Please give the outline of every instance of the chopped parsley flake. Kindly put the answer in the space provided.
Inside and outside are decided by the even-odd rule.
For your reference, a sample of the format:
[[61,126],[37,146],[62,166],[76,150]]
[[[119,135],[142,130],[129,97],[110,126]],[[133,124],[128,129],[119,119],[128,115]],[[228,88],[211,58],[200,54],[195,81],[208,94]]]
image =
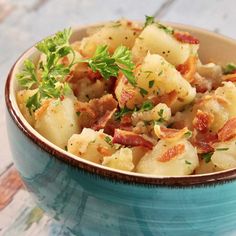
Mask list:
[[163,116],[164,112],[164,109],[160,109],[158,112],[158,114],[160,118],[156,121],[157,123],[156,124],[165,122],[166,121]]
[[161,76],[163,73],[162,69],[158,74],[158,76]]
[[173,34],[174,32],[173,28],[172,28],[168,26],[162,25],[164,24],[157,23],[158,28],[159,28],[163,30],[167,33],[169,34]]
[[149,88],[152,88],[154,84],[155,81],[154,80],[150,80],[149,83]]
[[234,63],[230,63],[226,65],[223,69],[223,73],[226,74],[233,74],[231,73],[236,72],[236,65]]
[[151,110],[154,106],[152,102],[150,101],[146,101],[142,104],[141,111],[147,111]]
[[115,114],[115,120],[119,120],[125,115],[134,111],[126,107],[123,108],[120,108],[120,111],[117,111]]
[[109,145],[113,146],[113,144],[111,138],[109,136],[105,136],[104,141],[108,143]]
[[148,91],[140,87],[139,90],[140,88],[140,93],[143,97],[148,94]]
[[77,113],[76,111],[77,116],[79,117],[81,113],[79,110]]
[[186,160],[185,159],[185,164],[189,165],[193,164],[192,163]]
[[153,16],[147,16],[146,14],[145,19],[145,21],[144,28],[149,25],[153,24],[155,21],[155,17]]
[[205,160],[205,163],[209,163],[211,160],[211,158],[213,154],[213,152],[211,152],[207,153],[201,154],[201,158]]
[[216,151],[226,151],[230,148],[216,148]]
[[184,134],[185,138],[189,139],[187,138],[190,138],[192,136],[192,132],[191,131],[188,131]]

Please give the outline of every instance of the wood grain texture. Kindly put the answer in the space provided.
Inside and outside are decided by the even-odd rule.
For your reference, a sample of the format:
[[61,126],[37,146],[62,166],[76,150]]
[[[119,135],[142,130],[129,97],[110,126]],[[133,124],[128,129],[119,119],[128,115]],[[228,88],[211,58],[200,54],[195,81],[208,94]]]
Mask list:
[[[207,1],[203,0],[194,1],[182,0],[82,0],[0,0],[0,75],[1,81],[4,81],[11,66],[17,58],[24,50],[44,37],[65,27],[104,21],[123,17],[140,20],[144,19],[144,15],[154,15],[161,20],[182,23],[200,27],[224,34],[231,37],[236,38],[236,32],[233,28],[236,21],[236,9],[234,6],[235,0],[211,0]],[[42,210],[38,208],[30,197],[28,193],[22,186],[15,171],[11,166],[12,161],[6,132],[5,121],[5,115],[0,115],[0,148],[1,148],[0,157],[0,236],[29,236],[33,235],[52,236],[73,235],[62,225],[60,225],[45,214]],[[0,83],[0,114],[5,114],[3,95],[4,83]]]

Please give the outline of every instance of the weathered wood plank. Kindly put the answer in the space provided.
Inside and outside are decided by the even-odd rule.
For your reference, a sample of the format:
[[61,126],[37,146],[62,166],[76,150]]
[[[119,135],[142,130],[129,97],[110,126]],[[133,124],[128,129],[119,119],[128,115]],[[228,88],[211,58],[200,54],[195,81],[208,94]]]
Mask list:
[[0,211],[6,207],[13,199],[14,195],[18,192],[21,187],[22,189],[23,184],[15,168],[10,167],[1,177],[0,175]]
[[163,20],[168,21],[176,22],[195,26],[200,27],[226,35],[233,38],[236,38],[236,31],[234,30],[234,26],[236,21],[235,6],[234,8],[235,2],[234,0],[227,0],[221,1],[213,0],[209,1],[201,0],[196,1],[182,0],[176,0],[168,9],[168,11],[163,15],[159,15],[158,17]]

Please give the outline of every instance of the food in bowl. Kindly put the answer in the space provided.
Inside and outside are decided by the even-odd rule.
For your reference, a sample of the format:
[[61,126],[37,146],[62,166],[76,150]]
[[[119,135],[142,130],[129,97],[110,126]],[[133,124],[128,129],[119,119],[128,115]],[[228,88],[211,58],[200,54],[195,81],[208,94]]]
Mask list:
[[123,20],[107,23],[91,31],[82,40],[69,43],[71,30],[64,30],[38,43],[36,47],[42,54],[37,64],[28,59],[24,62],[24,69],[17,76],[18,82],[21,88],[17,93],[17,103],[26,120],[42,135],[53,143],[78,157],[112,168],[159,176],[179,176],[214,172],[236,167],[235,145],[236,139],[236,110],[234,104],[236,100],[236,66],[231,63],[223,67],[212,62],[208,64],[202,64],[198,55],[198,51],[200,43],[198,39],[186,32],[182,32],[154,21],[153,17],[146,17],[146,21],[143,26],[131,21]]

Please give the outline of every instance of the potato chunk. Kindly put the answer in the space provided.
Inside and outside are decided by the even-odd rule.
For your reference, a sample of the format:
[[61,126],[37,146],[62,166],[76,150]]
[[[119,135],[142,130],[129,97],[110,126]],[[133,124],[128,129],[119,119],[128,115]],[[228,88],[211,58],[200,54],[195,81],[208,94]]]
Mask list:
[[133,158],[132,154],[132,150],[129,148],[121,148],[121,149],[117,151],[117,152],[110,156],[106,156],[104,157],[102,165],[110,167],[116,169],[128,171],[132,171],[134,169],[134,165],[132,160]]
[[78,121],[78,117],[76,113],[74,105],[75,101],[74,97],[66,97],[64,100],[59,102],[55,100],[51,100],[48,104],[45,110],[45,107],[39,116],[38,114],[35,125],[35,129],[42,135],[50,141],[60,147],[64,149],[67,144],[68,139],[70,138],[72,134],[80,132]]
[[83,56],[89,57],[93,56],[94,53],[98,45],[107,45],[110,53],[113,53],[118,46],[123,45],[129,48],[132,48],[135,40],[138,35],[140,30],[136,24],[125,20],[120,21],[107,23],[99,30],[92,35],[88,37],[83,38],[82,42],[81,40],[80,51]]
[[162,176],[177,176],[188,175],[192,173],[197,166],[198,166],[199,162],[196,150],[191,144],[191,143],[185,140],[180,140],[177,142],[170,142],[162,140],[157,143],[157,144],[152,151],[147,152],[141,159],[136,168],[137,172],[147,174]]
[[115,151],[115,146],[111,142],[112,137],[103,133],[102,130],[98,131],[95,131],[89,128],[84,128],[80,134],[73,134],[69,140],[68,141],[68,151],[73,154],[84,159],[97,163],[101,164],[103,160],[103,156],[108,156],[112,155]]
[[153,24],[146,27],[135,41],[134,48],[133,46],[132,52],[134,61],[138,62],[139,61],[146,56],[149,51],[152,54],[157,54],[161,55],[170,63],[176,66],[177,65],[182,64],[188,59],[191,54],[196,54],[199,46],[198,44],[194,44],[182,43],[176,40],[172,34],[164,31],[163,29],[159,28],[157,24]]
[[27,101],[29,97],[33,96],[37,91],[37,89],[33,89],[35,90],[21,90],[17,92],[16,97],[17,103],[21,112],[24,117],[28,122],[31,126],[33,126],[35,122],[35,118],[33,112],[31,115],[26,105]]

